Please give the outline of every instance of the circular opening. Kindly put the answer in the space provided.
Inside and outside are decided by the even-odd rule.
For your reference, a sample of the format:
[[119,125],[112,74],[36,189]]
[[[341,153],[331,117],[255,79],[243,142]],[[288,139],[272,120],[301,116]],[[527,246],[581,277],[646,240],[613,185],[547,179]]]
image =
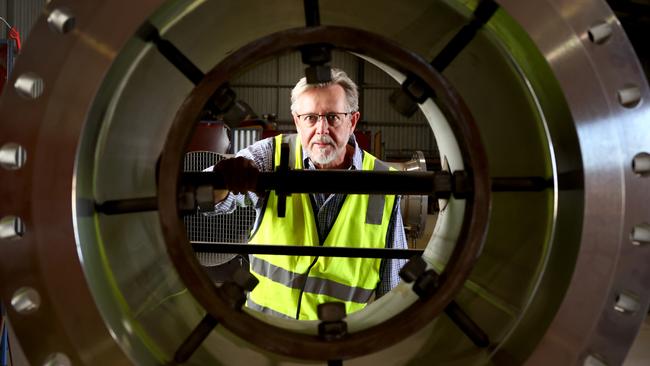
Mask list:
[[[93,277],[89,280],[95,296],[102,299],[101,310],[122,344],[148,349],[148,344],[154,344],[166,355],[174,353],[205,315],[176,272],[186,270],[172,263],[166,251],[157,212],[134,212],[110,215],[100,212],[92,219],[83,213],[88,196],[100,203],[111,200],[151,197],[156,195],[154,171],[171,118],[193,85],[149,43],[137,39],[121,52],[119,62],[105,79],[122,81],[104,83],[92,110],[80,149],[77,182],[79,244],[86,268],[104,268],[105,272],[89,271]],[[554,80],[550,73],[537,75],[543,62],[540,55],[534,71],[521,72],[517,67],[529,65],[531,46],[510,45],[506,47],[481,32],[446,72],[471,100],[472,113],[483,120],[484,142],[491,144],[489,169],[500,177],[545,176],[554,170],[551,142],[544,133],[546,112],[550,121],[571,119],[558,112],[557,101],[540,113],[533,102],[548,106],[548,101],[538,100],[539,80]],[[489,334],[497,335],[494,342],[503,345],[518,325],[531,301],[529,295],[537,291],[535,282],[545,274],[545,255],[553,229],[553,190],[545,192],[500,194],[497,233],[492,239],[457,301]],[[175,26],[160,26],[161,37],[169,40],[205,71],[239,46],[276,30],[271,22],[258,23],[254,37],[228,31],[232,13],[217,20],[212,16],[197,23],[197,14],[221,14],[201,8]],[[423,333],[433,347],[423,347],[421,351],[434,358],[457,357],[447,351],[460,347],[480,358],[489,357],[494,348],[477,349],[457,325],[442,316]],[[356,332],[380,323],[393,314],[402,310],[418,297],[405,284],[347,318],[350,332]],[[219,324],[193,357],[207,356],[220,360],[225,358],[224,348],[232,344],[229,331]],[[436,240],[446,239],[454,244],[458,234],[449,228],[464,221],[462,208],[457,200],[447,204],[443,220],[449,224],[435,227]],[[280,322],[260,316],[262,320],[283,328],[312,335],[318,333],[314,322]],[[295,79],[281,81],[279,94],[286,93],[283,98],[273,99],[266,93],[259,93],[259,103],[283,104]],[[445,169],[456,170],[458,166],[448,148],[440,146]],[[366,94],[366,103],[380,95],[386,108],[389,91],[381,90],[382,83],[374,94]],[[116,286],[119,290],[117,297],[126,299],[127,309],[121,301],[112,305],[103,294],[114,292]],[[215,48],[214,36],[224,34],[233,34],[233,40]],[[382,65],[378,73],[388,73],[399,81],[405,80],[405,71],[393,73]],[[399,43],[412,48],[410,41],[419,37],[404,34]],[[436,135],[436,139],[456,141],[449,127],[446,135]],[[200,23],[219,32],[196,31],[194,25]],[[526,59],[513,66],[510,57],[526,54]],[[270,359],[283,359],[282,352],[263,353]],[[467,18],[455,19],[460,22],[451,24],[450,32],[457,30]],[[529,212],[519,217],[514,225],[509,212]],[[447,256],[452,252],[440,253],[428,248],[428,254]],[[255,346],[242,353],[260,355]],[[500,139],[507,130],[509,141],[505,146]],[[387,140],[400,132],[383,132]],[[435,54],[435,49],[425,52],[416,47],[420,54]],[[419,342],[422,332],[408,338]],[[292,344],[302,349],[304,338]],[[389,335],[395,330],[386,326],[383,332]],[[416,32],[420,35],[440,34],[435,32]],[[494,106],[508,105],[507,112]],[[345,70],[358,70],[345,63]],[[260,89],[270,89],[262,80]],[[544,330],[544,325],[539,323],[534,329]],[[300,69],[304,67],[298,58],[295,62]],[[251,340],[238,337],[248,346]],[[513,262],[512,251],[519,253]],[[217,6],[212,1],[203,6]],[[294,14],[299,21],[302,12]],[[514,48],[523,52],[509,53]],[[428,43],[436,44],[434,36]],[[264,76],[272,74],[265,68]],[[284,13],[276,19],[286,19]],[[118,313],[119,320],[110,317]],[[425,106],[426,115],[432,112]]]
[[[183,172],[197,172],[205,169],[260,140],[280,134],[296,134],[296,128],[288,107],[290,102],[288,85],[294,85],[304,74],[300,51],[274,56],[233,77],[229,83],[236,95],[235,113],[230,111],[203,119],[197,124],[184,157]],[[416,106],[417,112],[412,117],[405,117],[396,110],[383,105],[393,93],[400,90],[400,83],[392,77],[391,73],[403,81],[405,76],[375,60],[343,51],[333,50],[331,66],[336,68],[347,67],[344,71],[358,85],[360,98],[366,101],[360,107],[360,119],[354,134],[360,148],[372,154],[398,171],[414,172],[441,171],[440,155],[431,125],[438,131],[448,123],[441,113],[422,113]],[[248,255],[238,255],[219,252],[219,248],[224,249],[224,244],[247,244],[255,225],[255,204],[244,207],[239,205],[261,199],[256,194],[251,200],[247,194],[232,212],[215,215],[211,211],[183,216],[187,237],[194,248],[200,263],[214,282],[220,284],[227,280],[237,267],[248,268]],[[431,207],[427,195],[405,195],[400,202],[400,213],[405,231],[406,247],[419,250],[425,249],[431,238],[439,209],[433,201]],[[255,113],[270,107],[264,101],[253,97],[258,89],[276,99],[282,113],[271,116]],[[381,263],[395,268],[389,276],[397,277],[389,283],[396,285],[399,280],[397,272],[406,259],[386,260]],[[270,73],[264,88],[251,80]],[[453,251],[453,242],[436,246],[447,253]],[[281,83],[276,94],[272,82]],[[459,156],[453,156],[454,166],[458,166]],[[370,300],[371,305],[379,296],[375,293]],[[446,259],[436,261],[441,269]],[[205,206],[212,208],[215,202],[209,201]],[[387,116],[396,122],[385,122]],[[382,295],[387,291],[384,286],[380,291]],[[226,245],[225,249],[232,249],[233,245]],[[199,197],[200,186],[195,193]],[[208,195],[212,201],[212,189]],[[446,148],[447,154],[453,149]],[[341,199],[340,195],[331,200]],[[200,212],[203,206],[199,201]],[[382,277],[390,274],[382,273]]]
[[[264,348],[285,354],[281,342],[302,342],[301,349],[291,349],[292,356],[321,359],[328,358],[328,354],[349,357],[369,353],[406,337],[416,329],[426,324],[451,301],[450,295],[460,288],[475,259],[471,252],[481,247],[487,217],[483,200],[490,196],[484,163],[478,163],[484,156],[470,117],[449,85],[424,61],[394,44],[369,33],[349,28],[328,27],[315,30],[295,29],[271,35],[254,42],[233,53],[214,68],[194,90],[181,109],[168,135],[160,166],[159,208],[168,250],[188,288],[211,315],[232,331]],[[181,162],[179,158],[191,134],[190,126],[196,121],[206,105],[210,105],[215,92],[223,89],[234,75],[254,63],[278,53],[312,44],[324,44],[332,45],[390,63],[404,70],[424,87],[432,89],[449,113],[463,122],[454,121],[449,132],[461,140],[454,170],[463,169],[473,176],[472,201],[476,206],[466,206],[461,231],[450,262],[445,267],[436,295],[411,304],[409,313],[402,311],[380,323],[355,333],[348,333],[337,351],[320,337],[300,335],[271,325],[231,308],[238,300],[232,299],[230,289],[215,288],[201,271],[187,245],[177,245],[187,241],[184,232],[178,228],[177,203],[172,197],[177,197],[175,179],[166,179],[166,175],[177,175]],[[389,337],[384,330],[388,328],[394,330]],[[276,37],[284,42],[275,42]],[[432,106],[430,99],[425,104]],[[357,42],[363,38],[368,42]]]

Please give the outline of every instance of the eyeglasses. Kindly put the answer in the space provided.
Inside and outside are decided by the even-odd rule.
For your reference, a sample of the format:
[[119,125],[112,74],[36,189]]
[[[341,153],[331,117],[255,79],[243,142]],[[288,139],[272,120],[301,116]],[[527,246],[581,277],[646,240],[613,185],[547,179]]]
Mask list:
[[338,127],[342,123],[347,114],[352,114],[352,112],[331,112],[323,114],[310,113],[297,115],[299,121],[305,125],[310,127],[314,125],[323,117],[331,127]]

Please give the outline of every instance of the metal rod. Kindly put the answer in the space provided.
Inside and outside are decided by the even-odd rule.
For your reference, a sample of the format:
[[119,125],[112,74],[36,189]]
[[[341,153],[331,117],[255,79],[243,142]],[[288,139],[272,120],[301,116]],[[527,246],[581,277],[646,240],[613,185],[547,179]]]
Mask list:
[[319,4],[318,0],[304,0],[305,23],[307,27],[320,26],[320,21]]
[[131,213],[139,212],[154,211],[158,209],[158,197],[146,197],[144,198],[140,198],[116,200],[112,200],[96,205],[96,211],[108,215]]
[[208,314],[207,314],[184,341],[176,351],[174,355],[174,362],[178,364],[185,363],[194,353],[207,337],[214,328],[218,325],[218,321]]
[[487,335],[460,307],[455,301],[451,301],[445,309],[445,312],[459,329],[478,347],[484,348],[490,345],[490,341]]
[[187,57],[173,44],[168,40],[161,37],[157,28],[147,21],[138,31],[141,38],[145,41],[155,44],[159,52],[176,68],[192,82],[197,86],[204,77],[204,73]]
[[399,259],[407,259],[416,255],[421,256],[424,250],[412,249],[363,248],[351,247],[300,246],[285,245],[247,244],[216,243],[193,241],[191,242],[192,248],[196,252],[239,254],[257,254],[280,255],[310,256],[331,257],[364,258]]
[[491,179],[491,190],[494,192],[529,192],[542,191],[552,187],[553,183],[552,179],[549,179],[541,177],[495,177]]
[[[260,172],[258,176],[257,191],[261,192],[273,190],[288,193],[338,193],[361,194],[443,194],[449,195],[452,177],[449,173],[441,172],[404,172],[370,171],[328,170],[290,170],[283,172]],[[188,172],[183,174],[183,182],[188,185],[198,186],[203,185],[210,185],[219,189],[236,187],[225,187],[224,178],[218,174],[209,172]]]
[[438,72],[442,72],[474,38],[477,32],[491,17],[500,6],[492,0],[484,0],[479,2],[474,12],[473,17],[445,46],[442,50],[434,59],[431,64]]

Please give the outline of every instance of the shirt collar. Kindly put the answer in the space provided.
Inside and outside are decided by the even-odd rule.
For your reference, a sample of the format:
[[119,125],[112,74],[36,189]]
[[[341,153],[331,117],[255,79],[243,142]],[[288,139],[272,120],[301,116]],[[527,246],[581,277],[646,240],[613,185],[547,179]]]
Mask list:
[[[351,134],[349,139],[348,144],[354,147],[354,152],[352,157],[352,161],[351,165],[347,170],[362,170],[362,163],[363,155],[362,151],[359,147],[354,134]],[[308,151],[303,145],[302,149],[303,163],[303,168],[315,170],[316,167],[308,156]]]

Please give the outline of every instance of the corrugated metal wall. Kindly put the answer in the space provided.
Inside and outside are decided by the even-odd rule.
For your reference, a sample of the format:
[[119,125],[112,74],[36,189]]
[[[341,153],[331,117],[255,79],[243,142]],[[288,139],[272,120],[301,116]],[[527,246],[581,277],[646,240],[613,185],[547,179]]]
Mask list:
[[[8,10],[7,8],[8,4],[8,0],[0,0],[0,17],[5,18],[3,19],[9,20],[8,17]],[[4,25],[0,25],[0,39],[6,39],[7,37],[7,27]]]
[[[19,30],[23,42],[27,40],[30,30],[40,15],[45,4],[46,0],[0,0],[0,15]],[[0,31],[0,38],[5,39],[7,36],[7,31],[6,26],[2,26],[2,31]]]
[[[434,138],[425,118],[420,112],[410,118],[403,117],[392,108],[388,102],[390,94],[400,86],[385,73],[373,65],[351,54],[342,52],[333,52],[332,66],[343,68],[360,87],[360,105],[363,127],[374,135],[381,132],[383,143],[384,159],[409,159],[415,150],[422,150],[428,158],[436,159],[438,155]],[[290,111],[290,92],[294,85],[304,74],[304,69],[299,52],[278,57],[257,66],[233,81],[233,86],[239,97],[251,106],[258,116],[269,114],[277,115],[279,128],[284,131],[295,131]]]

